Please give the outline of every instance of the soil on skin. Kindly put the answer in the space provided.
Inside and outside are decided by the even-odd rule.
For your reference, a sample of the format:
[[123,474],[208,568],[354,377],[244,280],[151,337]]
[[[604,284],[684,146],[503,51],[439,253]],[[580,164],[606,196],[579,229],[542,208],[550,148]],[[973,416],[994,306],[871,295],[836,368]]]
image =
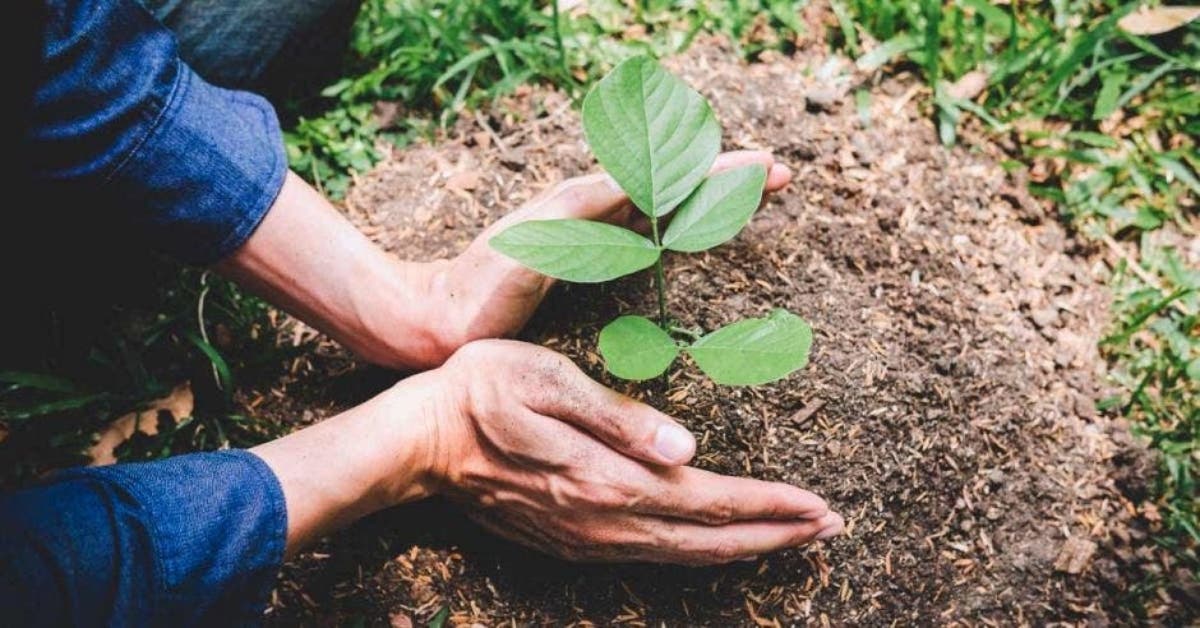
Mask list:
[[[733,474],[790,482],[823,495],[848,521],[845,535],[830,542],[720,568],[565,564],[492,538],[442,502],[421,504],[377,515],[323,542],[285,567],[267,619],[272,623],[423,624],[447,607],[451,624],[516,625],[744,625],[1086,622],[1128,619],[1120,603],[1135,579],[1129,562],[1147,552],[1135,505],[1150,471],[1123,426],[1096,411],[1104,367],[1095,349],[1105,309],[1100,263],[998,166],[993,146],[944,149],[914,97],[918,84],[900,77],[874,84],[837,59],[803,55],[747,65],[719,43],[707,42],[668,64],[711,100],[724,127],[726,148],[768,149],[796,171],[795,183],[773,197],[735,241],[704,254],[668,258],[670,311],[682,321],[708,329],[782,306],[807,318],[816,331],[809,367],[777,384],[752,389],[715,387],[689,365],[673,370],[669,384],[631,385],[606,375],[594,347],[599,328],[620,312],[654,312],[649,273],[604,286],[563,285],[555,290],[523,337],[566,353],[599,380],[678,417],[698,436],[701,467]],[[346,214],[384,247],[407,259],[428,260],[456,254],[483,227],[561,179],[594,170],[575,112],[558,92],[531,88],[482,115],[468,115],[438,146],[420,144],[398,152],[358,182],[346,201]],[[321,408],[310,419],[353,405],[390,380],[333,352],[301,359],[287,395],[267,395],[258,412],[276,413]],[[865,123],[849,89],[870,89],[869,122]]]

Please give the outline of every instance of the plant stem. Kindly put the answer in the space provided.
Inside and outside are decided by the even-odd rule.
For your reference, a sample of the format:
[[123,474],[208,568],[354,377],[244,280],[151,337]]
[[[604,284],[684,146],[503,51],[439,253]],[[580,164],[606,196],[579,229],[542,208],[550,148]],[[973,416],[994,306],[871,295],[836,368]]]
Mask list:
[[665,331],[669,331],[669,326],[666,309],[665,276],[664,266],[662,257],[663,249],[660,240],[658,221],[658,217],[651,217],[651,224],[652,236],[655,246],[659,248],[659,256],[655,264],[655,285],[657,290],[660,327]]

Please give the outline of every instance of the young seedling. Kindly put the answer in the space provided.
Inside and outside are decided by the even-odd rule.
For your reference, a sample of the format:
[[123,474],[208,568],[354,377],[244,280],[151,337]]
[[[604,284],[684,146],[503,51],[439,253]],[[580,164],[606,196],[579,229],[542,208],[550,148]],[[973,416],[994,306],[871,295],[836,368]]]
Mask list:
[[558,279],[586,283],[607,281],[654,266],[658,303],[658,324],[643,316],[625,315],[610,322],[599,334],[599,349],[610,373],[627,380],[647,380],[663,374],[683,351],[715,382],[726,385],[755,385],[777,380],[806,365],[813,331],[803,319],[779,308],[765,318],[745,319],[703,335],[673,326],[667,312],[663,256],[666,251],[699,252],[729,241],[747,224],[761,201],[768,172],[758,164],[709,175],[720,148],[720,127],[706,99],[648,57],[634,57],[620,64],[591,90],[583,103],[583,123],[587,140],[596,158],[627,194],[635,206],[649,218],[651,238],[611,224],[575,219],[533,221],[516,224],[490,239],[490,246],[532,269]]

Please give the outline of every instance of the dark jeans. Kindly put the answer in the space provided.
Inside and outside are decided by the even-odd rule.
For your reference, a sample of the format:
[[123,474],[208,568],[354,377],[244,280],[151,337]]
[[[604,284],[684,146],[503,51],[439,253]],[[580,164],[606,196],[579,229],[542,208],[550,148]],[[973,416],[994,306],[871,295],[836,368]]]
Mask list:
[[283,98],[308,96],[336,79],[349,42],[350,30],[361,0],[141,0],[176,36],[184,60],[207,81],[225,87],[252,90],[269,96],[278,106]]

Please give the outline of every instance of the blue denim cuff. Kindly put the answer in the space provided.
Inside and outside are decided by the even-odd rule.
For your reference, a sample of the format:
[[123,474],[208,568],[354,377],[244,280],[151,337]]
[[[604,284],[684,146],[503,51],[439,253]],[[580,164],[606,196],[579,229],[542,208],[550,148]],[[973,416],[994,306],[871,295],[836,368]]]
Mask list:
[[[150,550],[144,554],[151,563],[128,574],[134,578],[152,576],[153,588],[149,596],[154,601],[152,613],[157,622],[192,617],[204,624],[255,624],[261,617],[283,559],[286,542],[287,514],[282,488],[273,472],[260,458],[245,450],[231,450],[180,456],[153,463],[125,464],[69,471],[56,478],[55,483],[82,480],[111,485],[127,498],[113,501],[127,514],[113,518],[137,523],[116,534],[135,534],[143,540],[118,542],[117,547],[132,547],[144,542]],[[118,592],[117,608],[134,606],[120,603]]]
[[126,202],[138,206],[129,210],[143,215],[136,223],[157,247],[188,263],[209,264],[228,256],[248,239],[270,208],[281,189],[287,173],[287,162],[279,123],[273,108],[265,99],[250,93],[223,89],[207,83],[179,60],[176,80],[168,100],[152,129],[108,178]]

